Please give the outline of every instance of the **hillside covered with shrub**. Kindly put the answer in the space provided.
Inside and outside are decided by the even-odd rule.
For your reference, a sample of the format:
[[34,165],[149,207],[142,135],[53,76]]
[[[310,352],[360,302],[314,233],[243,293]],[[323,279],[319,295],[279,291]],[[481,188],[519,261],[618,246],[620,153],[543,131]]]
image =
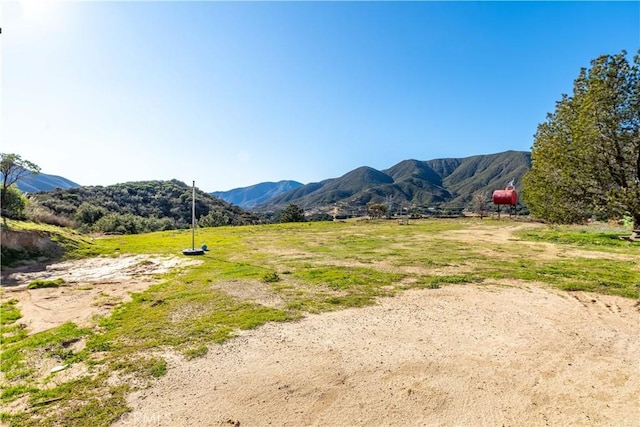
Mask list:
[[[192,188],[181,181],[149,181],[131,182],[107,186],[92,186],[64,189],[42,192],[31,195],[31,201],[40,215],[52,214],[60,219],[74,223],[81,231],[108,232],[128,234],[190,227],[191,222]],[[199,226],[245,225],[258,223],[258,218],[242,209],[196,189],[196,218]]]

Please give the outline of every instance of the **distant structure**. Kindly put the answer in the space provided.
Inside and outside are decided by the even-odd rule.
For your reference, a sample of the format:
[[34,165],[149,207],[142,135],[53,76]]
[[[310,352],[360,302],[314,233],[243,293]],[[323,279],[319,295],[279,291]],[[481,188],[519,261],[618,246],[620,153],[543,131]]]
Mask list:
[[492,197],[493,203],[498,206],[498,217],[500,217],[500,208],[503,204],[509,206],[509,216],[516,214],[516,207],[518,199],[517,191],[515,190],[514,183],[515,179],[512,179],[504,190],[494,190]]

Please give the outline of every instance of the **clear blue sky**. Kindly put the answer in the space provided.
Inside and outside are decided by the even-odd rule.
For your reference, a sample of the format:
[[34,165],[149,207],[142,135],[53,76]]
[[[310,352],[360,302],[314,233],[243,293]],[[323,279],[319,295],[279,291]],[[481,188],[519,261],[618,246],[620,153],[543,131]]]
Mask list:
[[126,181],[176,178],[207,191],[226,190],[267,181],[290,179],[306,183],[337,177],[362,165],[384,170],[403,160],[469,156],[511,150],[530,150],[536,128],[563,93],[570,93],[577,73],[598,55],[619,53],[623,48],[631,56],[640,46],[640,2],[402,2],[98,2],[58,2],[31,0],[1,3],[1,152],[15,152],[39,165],[44,173],[60,175],[84,185],[108,185]]

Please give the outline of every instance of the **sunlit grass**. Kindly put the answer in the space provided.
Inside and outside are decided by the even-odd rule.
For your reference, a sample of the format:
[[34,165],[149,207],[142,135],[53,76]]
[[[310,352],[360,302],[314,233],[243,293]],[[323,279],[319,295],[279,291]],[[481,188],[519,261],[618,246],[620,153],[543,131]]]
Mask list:
[[[3,268],[13,265],[25,259],[36,259],[43,256],[49,258],[53,258],[61,256],[62,258],[75,257],[78,251],[90,251],[94,243],[92,238],[81,234],[74,230],[66,228],[51,225],[3,219],[2,225],[3,229],[19,233],[37,231],[41,238],[50,240],[51,245],[36,245],[36,247],[17,249],[2,245],[2,252],[1,263]],[[51,253],[51,248],[56,246],[60,248],[59,253]]]
[[561,226],[557,225],[539,229],[523,231],[517,233],[519,237],[529,240],[565,244],[578,246],[584,249],[619,253],[632,252],[640,248],[640,242],[631,242],[621,239],[620,236],[630,235],[631,230],[620,227],[613,227],[601,225],[589,226]]
[[[607,228],[554,227],[495,220],[460,219],[411,221],[403,226],[391,221],[358,221],[285,224],[198,229],[195,246],[208,245],[209,251],[197,259],[203,263],[162,275],[162,282],[136,294],[130,302],[118,305],[109,316],[97,320],[92,328],[80,328],[72,323],[29,337],[19,325],[20,314],[15,301],[2,302],[2,403],[8,403],[27,396],[29,404],[23,412],[2,415],[3,421],[15,425],[108,425],[128,410],[125,397],[134,385],[113,386],[107,379],[111,375],[147,382],[164,374],[168,367],[162,355],[166,350],[182,354],[186,361],[207,355],[209,347],[235,336],[240,330],[255,328],[267,322],[291,320],[312,313],[366,306],[410,288],[436,289],[444,286],[501,283],[510,280],[571,291],[582,290],[638,299],[640,288],[640,245],[618,240],[619,230]],[[191,246],[191,232],[185,229],[139,235],[93,238],[66,233],[64,238],[77,243],[68,245],[68,258],[133,254],[181,255],[181,250]],[[35,360],[39,357],[52,358],[60,363],[85,364],[90,373],[53,388],[37,376]],[[267,307],[226,287],[240,283],[250,290],[257,287],[279,303]],[[507,227],[523,228],[506,239],[491,239]],[[72,351],[67,344],[76,340],[86,340],[83,350]],[[549,245],[557,249],[558,256],[549,256]],[[473,239],[480,231],[490,238]],[[559,256],[568,250],[575,251],[571,256]]]

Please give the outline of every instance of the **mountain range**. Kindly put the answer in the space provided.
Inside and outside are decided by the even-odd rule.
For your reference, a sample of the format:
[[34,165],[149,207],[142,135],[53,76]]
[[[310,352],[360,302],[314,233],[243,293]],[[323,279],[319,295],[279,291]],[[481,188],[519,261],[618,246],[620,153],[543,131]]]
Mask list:
[[[289,204],[295,204],[307,210],[328,212],[337,206],[358,211],[366,208],[367,203],[379,203],[392,204],[398,207],[417,206],[423,208],[435,207],[461,210],[469,206],[474,192],[481,191],[486,193],[488,199],[494,190],[504,188],[514,179],[516,190],[521,191],[522,178],[531,166],[531,153],[522,151],[508,151],[500,153],[462,158],[446,158],[423,161],[410,159],[402,161],[388,169],[380,170],[365,166],[353,170],[340,177],[303,185],[272,197],[261,203],[253,203],[252,211],[264,212],[281,210]],[[228,201],[237,196],[245,203],[248,199],[246,188],[228,191],[223,198]],[[260,188],[259,185],[247,188]]]
[[[411,159],[402,161],[387,169],[379,170],[366,166],[360,167],[338,177],[304,185],[295,181],[266,182],[247,187],[209,193],[215,197],[243,209],[259,213],[277,212],[294,203],[310,213],[328,213],[336,208],[348,210],[355,214],[365,213],[368,203],[383,203],[394,209],[440,209],[461,210],[468,207],[475,192],[485,192],[488,200],[494,190],[505,188],[510,181],[514,180],[516,189],[521,193],[523,176],[531,168],[531,153],[522,151],[508,151],[500,153],[460,158],[445,158],[423,161]],[[57,189],[73,189],[81,186],[65,178],[42,174],[25,178],[18,182],[21,191],[33,192]],[[234,212],[229,218],[235,217],[240,212]],[[159,185],[154,182],[151,186],[157,189]],[[91,199],[91,203],[101,204]]]
[[301,182],[287,180],[276,182],[265,182],[247,187],[233,189],[228,191],[218,191],[210,193],[212,195],[244,209],[250,209],[256,206],[267,202],[273,198],[289,191],[303,186]]
[[63,177],[41,173],[34,175],[27,175],[16,182],[16,185],[20,191],[27,193],[33,193],[41,191],[45,191],[54,190],[58,188],[63,189],[80,187],[80,185]]

